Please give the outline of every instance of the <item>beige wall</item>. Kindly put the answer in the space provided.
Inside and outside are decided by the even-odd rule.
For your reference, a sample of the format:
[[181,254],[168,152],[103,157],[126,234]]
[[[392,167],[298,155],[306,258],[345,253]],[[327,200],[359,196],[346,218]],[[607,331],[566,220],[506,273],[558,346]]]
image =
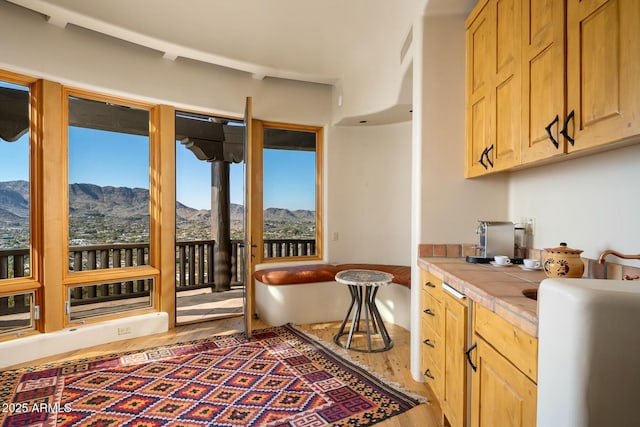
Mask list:
[[[411,225],[410,221],[411,189],[411,122],[391,125],[359,127],[336,127],[331,130],[329,137],[331,141],[327,155],[328,175],[328,260],[332,262],[368,262],[409,265],[411,261]],[[338,233],[338,240],[333,240],[333,233]]]
[[[564,241],[571,247],[585,250],[583,256],[596,259],[603,250],[612,249],[629,254],[640,254],[640,148],[640,144],[629,147],[554,164],[512,173],[509,178],[509,205],[510,217],[516,222],[522,217],[534,217],[536,221],[536,232],[533,239],[533,246],[537,248],[554,247]],[[634,265],[612,257],[611,261]]]
[[214,113],[242,117],[246,96],[254,96],[254,117],[269,120],[322,126],[331,119],[331,86],[310,84],[275,79],[255,80],[248,74],[179,58],[175,61],[163,59],[161,53],[71,26],[63,29],[47,23],[44,17],[7,2],[0,2],[0,67],[5,69],[97,91]]
[[499,176],[475,180],[464,179],[465,117],[465,44],[463,16],[441,16],[425,19],[423,43],[424,56],[421,63],[422,87],[418,95],[422,108],[421,123],[418,128],[421,152],[419,169],[421,190],[419,242],[426,243],[463,243],[476,241],[475,230],[479,219],[499,220],[508,218],[508,211],[506,178]]

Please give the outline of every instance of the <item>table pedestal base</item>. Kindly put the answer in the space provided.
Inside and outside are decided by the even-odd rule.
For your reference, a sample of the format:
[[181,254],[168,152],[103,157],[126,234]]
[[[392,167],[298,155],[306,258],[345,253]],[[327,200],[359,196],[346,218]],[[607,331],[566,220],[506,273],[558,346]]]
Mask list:
[[[350,306],[346,316],[338,332],[334,337],[334,342],[341,347],[354,351],[365,352],[380,352],[388,350],[393,347],[393,342],[390,337],[384,324],[376,305],[376,295],[378,290],[378,286],[363,285],[348,285],[352,298]],[[354,333],[362,334],[366,334],[367,348],[352,348],[351,345],[354,337]],[[373,347],[372,342],[372,336],[378,335],[382,338],[383,347]],[[347,322],[351,316],[351,324],[347,333],[345,329]],[[362,313],[364,317],[365,329],[361,330]],[[342,343],[341,337],[347,336],[346,343]]]

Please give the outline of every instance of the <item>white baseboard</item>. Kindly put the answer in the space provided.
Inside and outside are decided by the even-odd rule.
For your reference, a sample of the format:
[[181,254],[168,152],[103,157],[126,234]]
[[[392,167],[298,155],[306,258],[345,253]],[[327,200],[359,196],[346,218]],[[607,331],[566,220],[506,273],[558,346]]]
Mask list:
[[145,336],[168,331],[168,314],[164,312],[159,312],[134,316],[86,325],[77,326],[59,331],[29,336],[8,341],[0,342],[0,369],[10,366],[66,352],[122,340]]

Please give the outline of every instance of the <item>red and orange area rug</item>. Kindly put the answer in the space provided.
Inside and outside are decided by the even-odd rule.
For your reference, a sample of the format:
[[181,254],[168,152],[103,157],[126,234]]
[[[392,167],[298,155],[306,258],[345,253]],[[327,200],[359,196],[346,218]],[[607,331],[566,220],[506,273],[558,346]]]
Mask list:
[[0,425],[4,427],[24,426],[91,426],[95,427],[118,426],[154,427],[159,426],[270,426],[274,427],[359,426],[371,425],[410,409],[423,401],[420,397],[411,395],[331,351],[323,344],[290,325],[256,331],[250,340],[242,334],[222,336],[136,352],[0,372]]

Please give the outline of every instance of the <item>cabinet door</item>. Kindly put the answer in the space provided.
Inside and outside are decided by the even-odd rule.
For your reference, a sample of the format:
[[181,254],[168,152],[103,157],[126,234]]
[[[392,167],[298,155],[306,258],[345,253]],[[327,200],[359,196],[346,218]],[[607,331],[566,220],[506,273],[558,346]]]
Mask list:
[[569,120],[568,133],[576,141],[567,148],[571,152],[623,139],[640,134],[640,2],[636,0],[567,0],[567,111],[574,114],[573,120]]
[[443,398],[444,378],[442,374],[442,360],[444,352],[442,345],[441,335],[432,330],[425,322],[423,317],[422,326],[422,335],[421,362],[421,367],[425,382],[430,386],[434,394],[440,402]]
[[471,427],[536,427],[537,386],[482,339],[478,338],[476,363],[477,369],[472,376],[472,394]]
[[442,374],[444,351],[442,336],[442,294],[441,281],[431,274],[421,269],[421,276],[423,283],[423,287],[421,291],[421,366],[425,382],[430,385],[438,400],[442,400],[444,383]]
[[526,163],[565,153],[565,143],[560,134],[565,116],[565,65],[564,56],[565,34],[565,15],[564,0],[524,0],[523,5],[522,36],[522,99],[523,103],[522,118],[522,160]]
[[492,110],[490,101],[494,78],[492,65],[495,61],[495,28],[492,8],[486,2],[477,13],[470,16],[471,21],[466,32],[467,60],[466,83],[466,142],[465,177],[471,177],[481,175],[488,172],[488,163],[484,158],[483,154],[494,138],[492,127]]
[[493,171],[505,170],[521,163],[521,110],[522,106],[521,97],[522,92],[521,83],[521,15],[521,0],[496,0],[489,3],[494,10],[489,14],[494,16],[496,57],[493,69],[494,79],[492,98],[495,111],[495,138],[489,146],[489,155],[493,160]]
[[466,340],[467,322],[467,307],[445,292],[443,299],[443,316],[444,366],[444,384],[441,405],[443,412],[451,427],[465,427],[466,392],[466,365],[465,352],[467,344]]

